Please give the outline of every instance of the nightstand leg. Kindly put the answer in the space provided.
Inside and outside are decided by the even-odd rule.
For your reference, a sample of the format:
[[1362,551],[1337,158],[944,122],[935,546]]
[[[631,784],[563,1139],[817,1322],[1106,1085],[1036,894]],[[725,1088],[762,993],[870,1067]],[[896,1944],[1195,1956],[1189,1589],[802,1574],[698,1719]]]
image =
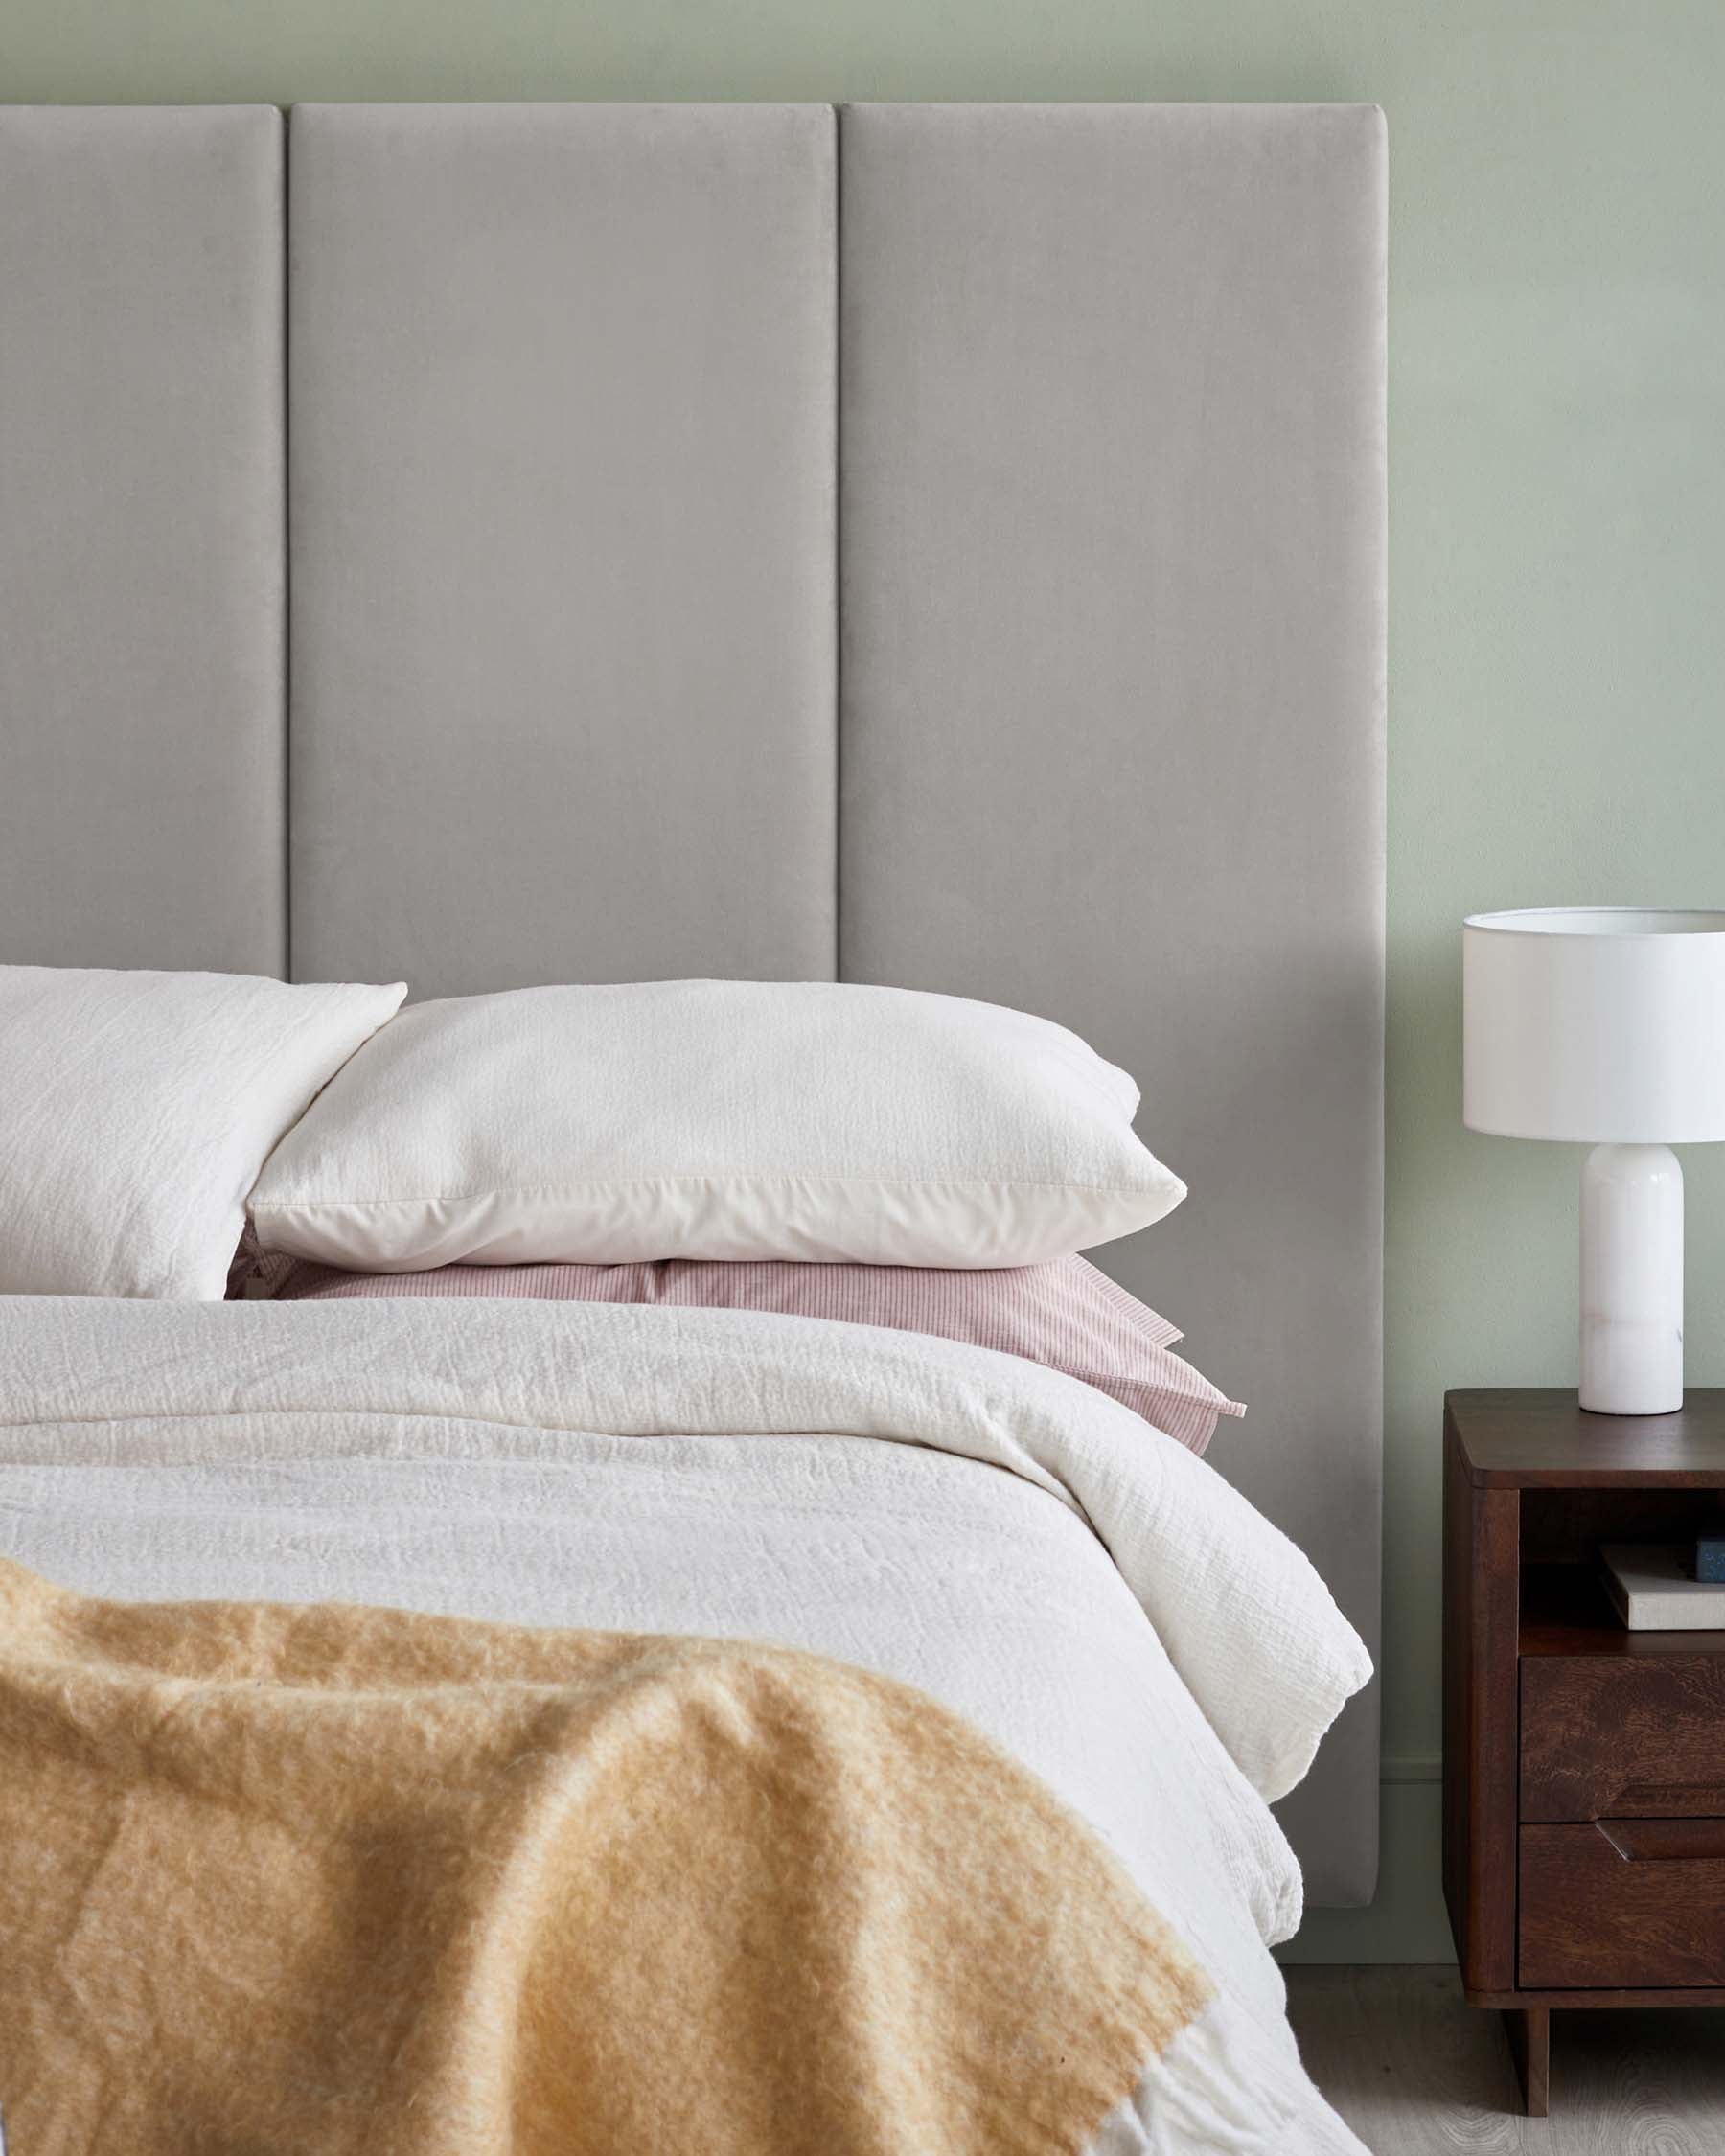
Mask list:
[[1504,2021],[1527,2116],[1544,2119],[1549,2114],[1549,2064],[1551,2010],[1545,2007],[1504,2010]]

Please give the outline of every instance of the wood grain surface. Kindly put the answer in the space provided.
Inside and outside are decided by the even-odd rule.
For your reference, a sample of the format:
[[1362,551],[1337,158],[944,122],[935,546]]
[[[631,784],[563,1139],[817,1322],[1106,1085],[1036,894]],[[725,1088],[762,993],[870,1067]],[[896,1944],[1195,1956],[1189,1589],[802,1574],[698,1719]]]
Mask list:
[[1519,1761],[1519,1666],[1517,1657],[1520,1495],[1513,1489],[1482,1488],[1470,1481],[1454,1417],[1446,1415],[1443,1623],[1444,1755],[1444,1890],[1466,1982],[1477,1991],[1513,1987]]
[[1696,1830],[1706,1837],[1701,1854],[1685,1854],[1667,1840],[1628,1839],[1610,1831],[1606,1823],[1526,1826],[1520,1833],[1520,1908],[1517,1981],[1521,1988],[1725,1985],[1725,1822],[1681,1821],[1624,1824]]
[[1290,2014],[1309,2072],[1374,2156],[1718,2156],[1725,2147],[1725,2010],[1602,2011],[1552,2017],[1552,2117],[1523,2118],[1502,2018],[1466,2007],[1453,1967],[1352,1967],[1309,1965],[1287,1968]]
[[1583,1822],[1610,1816],[1725,1816],[1725,1655],[1707,1653],[1650,1659],[1617,1657],[1524,1657],[1521,1668],[1521,1817],[1524,1822]]
[[1608,1416],[1581,1411],[1575,1390],[1515,1389],[1454,1391],[1446,1395],[1446,1409],[1460,1436],[1471,1479],[1484,1486],[1506,1488],[1628,1489],[1654,1484],[1668,1488],[1725,1489],[1725,1388],[1690,1388],[1682,1409],[1668,1415]]
[[1539,2095],[1540,2010],[1575,2006],[1598,2010],[1725,1990],[1725,1634],[1630,1635],[1619,1623],[1598,1583],[1599,1544],[1622,1535],[1626,1518],[1690,1534],[1717,1515],[1725,1473],[1725,1392],[1698,1392],[1672,1417],[1611,1418],[1583,1414],[1571,1393],[1451,1392],[1444,1403],[1444,1884],[1468,1999],[1516,2015],[1530,2098]]

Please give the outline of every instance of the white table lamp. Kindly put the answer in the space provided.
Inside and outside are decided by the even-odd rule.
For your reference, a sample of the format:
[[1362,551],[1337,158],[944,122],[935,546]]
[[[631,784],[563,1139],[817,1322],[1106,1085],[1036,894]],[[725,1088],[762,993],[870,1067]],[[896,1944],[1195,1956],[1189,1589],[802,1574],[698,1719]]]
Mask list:
[[1497,1135],[1590,1144],[1582,1177],[1580,1283],[1580,1406],[1604,1414],[1673,1412],[1683,1402],[1683,1181],[1672,1144],[1725,1140],[1725,912],[1610,908],[1529,909],[1472,916],[1463,927],[1464,1123]]

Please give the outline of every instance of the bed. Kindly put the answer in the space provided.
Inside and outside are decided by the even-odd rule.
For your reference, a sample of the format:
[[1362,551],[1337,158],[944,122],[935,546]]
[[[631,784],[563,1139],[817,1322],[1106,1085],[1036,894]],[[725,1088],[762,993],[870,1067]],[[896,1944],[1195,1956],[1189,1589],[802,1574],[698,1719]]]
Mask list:
[[[407,980],[415,1002],[570,981],[883,982],[1047,1014],[1135,1073],[1192,1196],[1167,1221],[1097,1252],[1126,1290],[1178,1314],[1206,1366],[1253,1408],[1203,1462],[1089,1384],[984,1346],[782,1312],[582,1306],[527,1294],[204,1303],[22,1295],[0,1298],[0,1555],[81,1594],[133,1600],[350,1601],[513,1623],[780,1642],[915,1686],[1013,1754],[1097,1832],[1208,1972],[1216,1996],[1093,2140],[1094,2150],[1354,2147],[1302,2076],[1269,1947],[1316,1901],[1368,1900],[1376,1868],[1376,1623],[1381,1296],[1384,144],[1381,114],[1351,106],[316,107],[0,113],[0,965],[208,970],[309,981]],[[1365,1647],[1347,1655],[1269,1521],[1304,1549]]]

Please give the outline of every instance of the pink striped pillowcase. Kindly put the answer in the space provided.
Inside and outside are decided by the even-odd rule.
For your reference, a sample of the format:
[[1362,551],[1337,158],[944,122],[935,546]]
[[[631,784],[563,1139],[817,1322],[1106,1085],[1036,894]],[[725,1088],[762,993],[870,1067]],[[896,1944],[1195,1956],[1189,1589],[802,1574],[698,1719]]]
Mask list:
[[1077,1377],[1117,1400],[1198,1454],[1205,1451],[1219,1416],[1245,1412],[1170,1348],[1180,1331],[1084,1259],[1076,1255],[1026,1268],[954,1270],[780,1261],[668,1261],[609,1265],[542,1264],[511,1266],[453,1265],[421,1273],[360,1274],[280,1257],[254,1258],[245,1292],[286,1300],[403,1297],[500,1297],[755,1309],[931,1334],[1013,1354]]

